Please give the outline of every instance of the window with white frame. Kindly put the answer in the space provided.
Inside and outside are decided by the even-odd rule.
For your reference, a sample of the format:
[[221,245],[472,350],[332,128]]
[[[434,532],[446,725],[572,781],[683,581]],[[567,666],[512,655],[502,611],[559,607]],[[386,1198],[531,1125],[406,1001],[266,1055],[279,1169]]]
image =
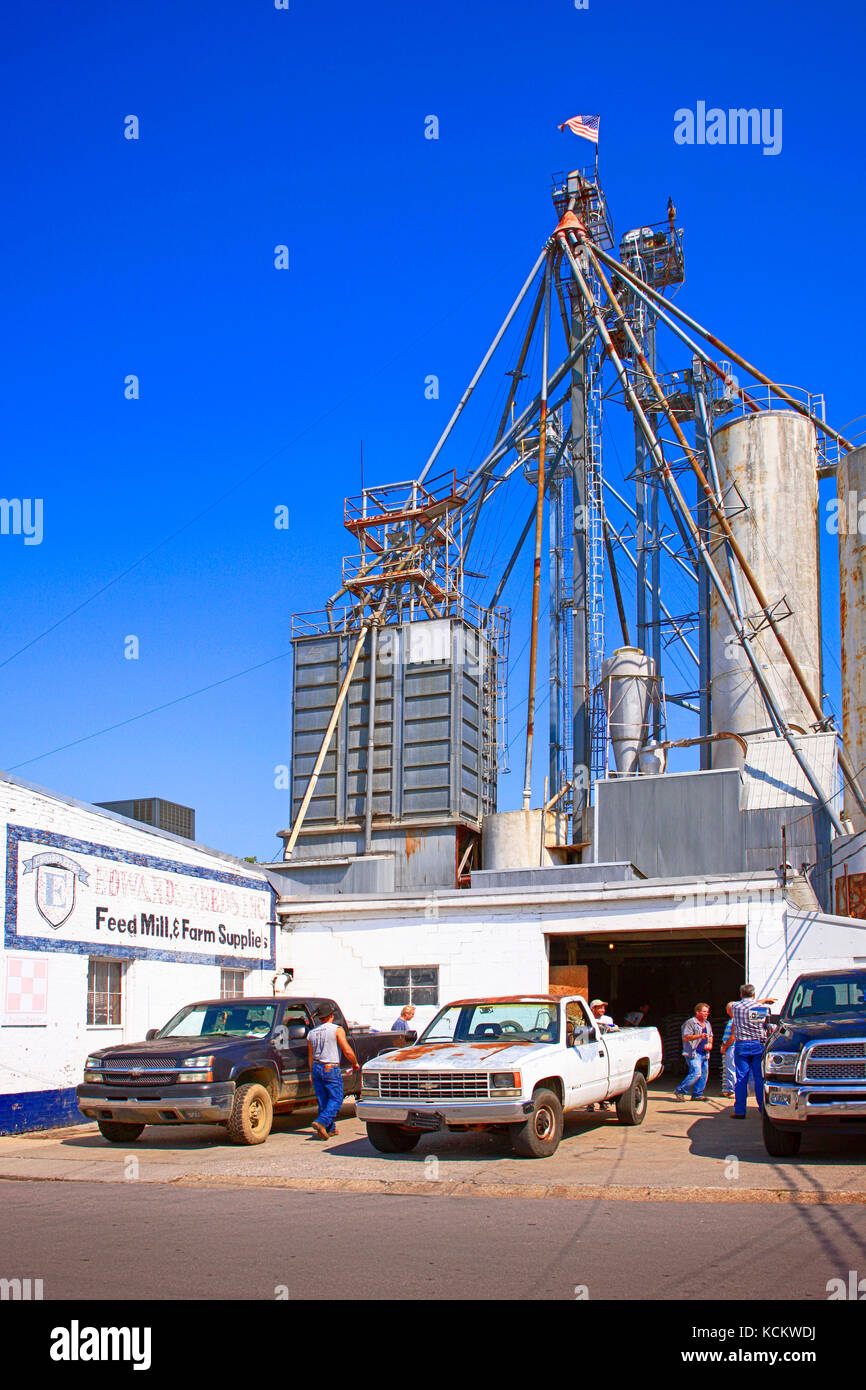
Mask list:
[[87,1024],[91,1026],[121,1025],[122,1020],[122,998],[123,962],[91,957],[88,966],[87,1005]]
[[436,1005],[439,1001],[439,966],[410,966],[406,967],[382,967],[384,999],[384,1005],[390,1007],[400,1007],[408,1005]]
[[221,968],[220,983],[220,999],[243,997],[244,993],[246,972],[242,969]]

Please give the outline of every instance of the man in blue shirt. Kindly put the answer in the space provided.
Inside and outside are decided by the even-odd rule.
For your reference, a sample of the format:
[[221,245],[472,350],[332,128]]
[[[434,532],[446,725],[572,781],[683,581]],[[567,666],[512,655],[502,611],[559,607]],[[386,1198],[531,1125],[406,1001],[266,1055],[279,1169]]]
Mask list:
[[412,1022],[415,1012],[415,1007],[407,1004],[401,1011],[400,1015],[392,1026],[392,1031],[412,1031]]

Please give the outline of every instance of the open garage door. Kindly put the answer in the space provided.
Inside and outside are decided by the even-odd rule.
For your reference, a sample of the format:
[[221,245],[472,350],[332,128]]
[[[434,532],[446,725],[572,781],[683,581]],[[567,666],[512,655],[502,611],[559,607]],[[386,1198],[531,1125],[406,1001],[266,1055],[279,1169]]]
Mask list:
[[[548,935],[547,942],[551,985],[586,971],[586,997],[607,1000],[613,1020],[621,1026],[625,1015],[647,1002],[651,1007],[645,1022],[658,1028],[663,1040],[666,1069],[675,1071],[681,1056],[681,1027],[699,1001],[710,1004],[710,1017],[718,1042],[727,1021],[725,1003],[739,997],[739,987],[745,980],[745,926],[719,928],[703,931],[646,929],[642,931],[590,932]],[[717,1047],[712,1054],[711,1070],[720,1069],[720,1055]]]

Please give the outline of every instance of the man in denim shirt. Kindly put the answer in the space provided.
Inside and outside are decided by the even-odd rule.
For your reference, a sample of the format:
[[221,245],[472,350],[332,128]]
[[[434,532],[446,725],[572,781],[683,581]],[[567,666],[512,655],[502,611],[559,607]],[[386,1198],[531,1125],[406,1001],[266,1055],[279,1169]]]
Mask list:
[[713,1043],[713,1031],[709,1019],[710,1005],[698,1002],[693,1016],[682,1026],[683,1055],[688,1064],[688,1072],[680,1086],[675,1089],[674,1096],[678,1101],[697,1100],[702,1098],[707,1083],[710,1051]]

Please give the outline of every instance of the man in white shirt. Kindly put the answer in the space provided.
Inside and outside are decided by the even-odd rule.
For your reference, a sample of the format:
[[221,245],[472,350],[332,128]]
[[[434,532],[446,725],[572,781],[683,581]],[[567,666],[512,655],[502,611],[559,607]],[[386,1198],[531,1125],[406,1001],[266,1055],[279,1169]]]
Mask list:
[[599,1024],[604,1031],[616,1029],[616,1026],[611,1016],[606,1013],[608,1002],[596,999],[590,1002],[590,1008],[594,1018]]
[[[613,1031],[617,1028],[611,1016],[606,1013],[607,1001],[596,999],[590,1002],[590,1010],[601,1032]],[[598,1109],[602,1111],[609,1109],[609,1103],[601,1100],[598,1104]],[[591,1111],[596,1107],[591,1105],[586,1108]]]

